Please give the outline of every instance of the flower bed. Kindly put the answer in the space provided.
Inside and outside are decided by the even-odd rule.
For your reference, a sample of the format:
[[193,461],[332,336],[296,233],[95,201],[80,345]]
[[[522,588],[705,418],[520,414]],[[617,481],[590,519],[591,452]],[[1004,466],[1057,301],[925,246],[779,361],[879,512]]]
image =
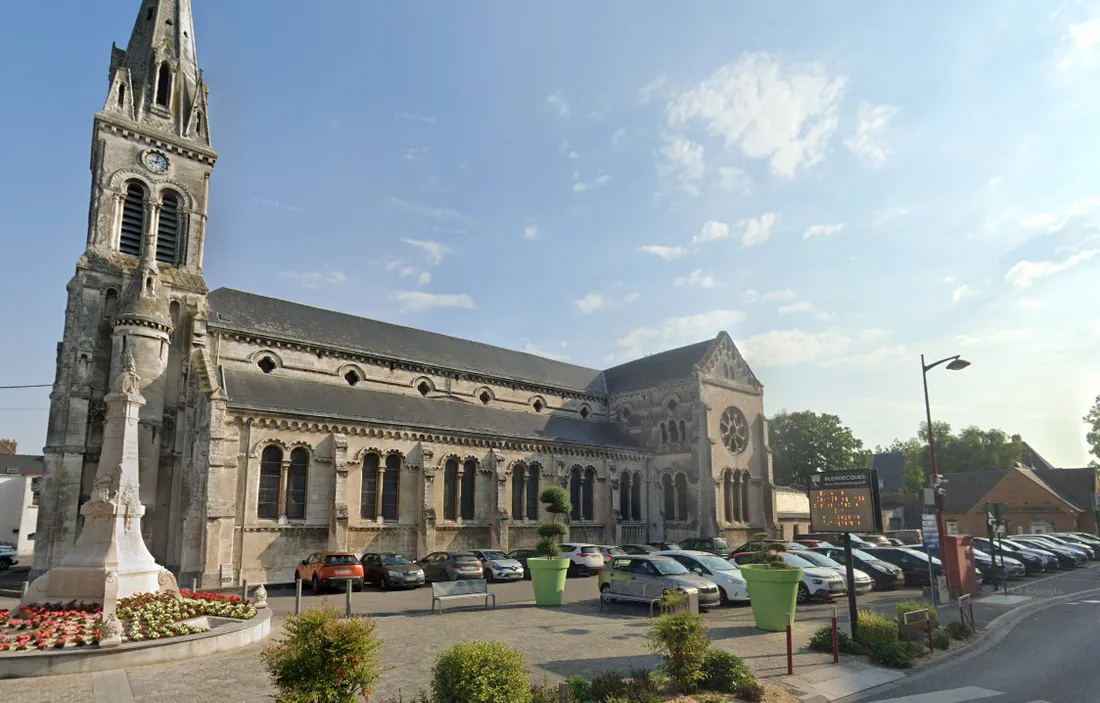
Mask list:
[[[121,599],[117,603],[116,614],[123,626],[122,642],[135,642],[168,638],[202,632],[203,628],[187,625],[181,621],[208,616],[246,620],[255,617],[257,610],[248,600],[241,597],[181,590],[179,598],[167,593],[137,595]],[[0,609],[0,652],[37,651],[98,644],[102,636],[102,608],[98,605],[82,605],[75,601],[65,604],[61,603],[27,606],[16,614]]]

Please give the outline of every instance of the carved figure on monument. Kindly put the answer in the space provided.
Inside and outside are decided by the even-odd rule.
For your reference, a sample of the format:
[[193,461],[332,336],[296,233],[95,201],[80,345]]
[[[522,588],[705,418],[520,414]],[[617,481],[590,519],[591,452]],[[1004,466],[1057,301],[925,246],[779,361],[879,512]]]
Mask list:
[[98,645],[101,647],[113,647],[121,644],[121,637],[123,629],[121,622],[115,613],[111,611],[104,619],[101,628],[101,640]]
[[256,589],[253,594],[252,604],[258,609],[263,609],[268,607],[267,599],[268,595],[266,589],[262,583]]
[[340,503],[335,506],[335,515],[337,519],[346,520],[349,518],[349,510],[348,505],[344,503]]
[[180,596],[179,588],[176,578],[171,572],[166,569],[161,569],[158,575],[158,587],[160,593],[169,593],[178,599]]
[[124,367],[116,377],[115,382],[116,392],[129,395],[137,393],[140,380],[136,370],[136,366],[133,355],[132,349],[127,355]]

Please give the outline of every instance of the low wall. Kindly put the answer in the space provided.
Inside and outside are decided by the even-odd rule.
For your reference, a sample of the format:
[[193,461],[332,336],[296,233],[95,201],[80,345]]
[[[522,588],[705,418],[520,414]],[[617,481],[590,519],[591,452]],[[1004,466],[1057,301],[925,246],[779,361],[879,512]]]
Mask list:
[[0,679],[86,673],[175,661],[182,661],[244,647],[264,639],[270,634],[272,613],[270,609],[263,609],[252,619],[216,628],[207,632],[164,640],[125,643],[115,648],[104,649],[97,646],[26,652],[0,654]]

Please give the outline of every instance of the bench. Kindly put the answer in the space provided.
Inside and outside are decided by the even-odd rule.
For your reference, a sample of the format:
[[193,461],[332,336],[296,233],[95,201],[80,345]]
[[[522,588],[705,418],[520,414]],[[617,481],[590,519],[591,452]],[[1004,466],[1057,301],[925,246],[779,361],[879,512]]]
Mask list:
[[432,582],[432,589],[433,593],[432,600],[432,613],[436,608],[436,603],[439,603],[439,613],[442,614],[444,601],[471,598],[478,598],[483,599],[486,609],[488,609],[490,597],[495,609],[495,594],[487,591],[487,581],[483,579],[477,580],[467,580],[440,582]]

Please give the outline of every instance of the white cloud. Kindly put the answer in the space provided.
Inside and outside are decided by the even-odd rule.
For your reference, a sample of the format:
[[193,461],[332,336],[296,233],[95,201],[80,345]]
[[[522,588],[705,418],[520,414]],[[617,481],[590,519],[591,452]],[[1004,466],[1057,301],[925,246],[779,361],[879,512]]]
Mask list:
[[1069,48],[1059,66],[1062,70],[1067,70],[1075,64],[1089,62],[1094,56],[1094,51],[1100,43],[1100,17],[1095,17],[1082,22],[1070,25],[1067,30]]
[[407,277],[412,274],[416,272],[416,268],[412,266],[404,266],[399,272],[399,276],[403,277]]
[[426,272],[422,272],[418,277],[418,281],[421,285],[425,285],[430,284],[432,278],[430,273]]
[[305,288],[316,288],[326,285],[341,285],[346,282],[347,278],[344,273],[337,271],[330,271],[328,272],[281,272],[280,276],[293,280],[301,286]]
[[681,190],[690,195],[697,197],[700,193],[700,184],[705,173],[704,150],[702,145],[689,139],[681,138],[671,138],[658,152],[661,172],[664,176],[674,178]]
[[1091,323],[1091,330],[1094,336],[1100,337],[1100,317],[1099,317]]
[[550,105],[556,108],[560,116],[564,119],[568,119],[572,116],[572,111],[569,105],[564,98],[560,90],[546,97],[546,104]]
[[859,121],[856,133],[848,137],[844,141],[845,146],[860,160],[874,169],[881,167],[886,161],[889,151],[881,141],[882,135],[899,108],[894,106],[882,105],[873,106],[864,100],[859,107]]
[[872,343],[877,341],[881,341],[889,337],[892,333],[890,330],[882,328],[872,328],[863,330],[860,333],[860,340],[864,342]]
[[966,299],[971,298],[977,295],[977,292],[969,286],[964,284],[955,289],[952,295],[953,302],[958,303]]
[[586,191],[589,187],[588,184],[582,182],[578,182],[573,184],[572,188],[574,193],[578,193]]
[[1023,298],[1018,301],[1018,304],[1022,307],[1033,310],[1042,308],[1042,304],[1037,300],[1033,298],[1027,297],[1028,298]]
[[611,181],[611,177],[607,174],[601,173],[594,177],[590,183],[585,183],[578,180],[581,177],[578,171],[573,174],[574,181],[579,181],[573,184],[573,191],[577,193],[584,192],[594,187],[601,187],[606,185]]
[[813,225],[806,230],[803,236],[803,240],[818,236],[830,236],[843,230],[845,226],[844,222],[835,224],[821,225]]
[[749,303],[755,302],[760,296],[755,290],[749,289],[744,292],[742,296],[744,302]]
[[1100,208],[1100,195],[1069,203],[1062,211],[1056,212],[1038,213],[1027,218],[1021,222],[1022,226],[1029,228],[1041,228],[1046,229],[1048,233],[1055,234],[1060,232],[1084,219],[1094,211]]
[[593,185],[597,186],[601,186],[605,185],[611,181],[611,177],[606,174],[601,174],[596,176],[593,180]]
[[389,203],[413,213],[424,215],[440,220],[456,220],[471,221],[471,218],[456,210],[448,208],[434,208],[420,205],[412,204],[395,197],[387,197],[386,199]]
[[1024,260],[1017,263],[1006,273],[1005,279],[1013,286],[1019,288],[1028,288],[1037,279],[1062,272],[1095,256],[1100,250],[1093,249],[1077,253],[1060,262],[1051,262],[1047,261],[1035,262]]
[[947,276],[942,279],[942,283],[948,284],[952,284],[957,280],[953,277],[951,276]]
[[634,330],[616,341],[617,353],[610,353],[603,358],[605,362],[615,362],[638,358],[645,355],[716,337],[720,330],[745,320],[745,313],[733,310],[716,310],[689,316],[667,318],[659,328],[640,327]]
[[581,299],[572,302],[585,314],[588,314],[606,307],[606,301],[603,295],[596,293],[589,293]]
[[705,274],[700,270],[696,270],[686,277],[676,277],[674,280],[674,285],[680,287],[688,286],[697,287],[703,289],[714,289],[723,286],[714,279],[712,274]]
[[872,226],[880,226],[906,215],[909,213],[909,209],[899,208],[891,208],[877,211],[871,222]]
[[771,230],[778,218],[778,214],[769,212],[764,214],[759,219],[749,219],[740,223],[744,227],[741,238],[743,248],[751,247],[762,243],[768,240],[771,235]]
[[739,193],[743,195],[750,193],[754,182],[748,172],[742,169],[734,167],[721,167],[719,170],[718,186],[722,189],[731,192]]
[[624,302],[627,304],[631,304],[637,301],[642,295],[638,292],[631,292],[624,297]]
[[640,251],[653,254],[667,261],[671,261],[680,258],[684,253],[683,248],[678,246],[648,245],[640,247]]
[[704,223],[699,234],[694,235],[692,239],[693,243],[701,243],[723,239],[728,237],[730,233],[730,229],[728,224],[720,221],[711,220]]
[[803,312],[811,312],[814,310],[814,306],[810,303],[806,301],[800,301],[787,306],[779,306],[777,310],[780,315]]
[[466,294],[436,294],[414,291],[400,291],[392,293],[391,298],[402,303],[401,311],[422,311],[440,308],[473,308],[474,304],[470,296]]
[[870,352],[852,357],[851,361],[859,365],[864,365],[877,364],[890,359],[901,359],[909,356],[913,353],[904,345],[897,345],[893,346],[885,346],[874,349]]
[[401,260],[392,260],[385,263],[385,268],[387,271],[391,271],[395,268],[403,263]]
[[814,318],[820,321],[828,321],[834,319],[836,316],[836,314],[830,312],[820,311],[814,314]]
[[776,291],[765,294],[761,297],[762,300],[767,301],[788,301],[793,300],[797,297],[794,291],[790,289],[783,289],[785,290]]
[[[525,342],[525,344],[522,351],[531,354],[550,359],[564,362],[569,360],[569,356],[555,353],[546,350],[530,342]],[[562,348],[565,349],[565,342],[562,343]]]
[[831,329],[817,333],[806,332],[798,329],[774,330],[755,335],[737,344],[751,366],[758,367],[775,367],[790,366],[835,357],[847,353],[851,346],[851,339],[838,329]]
[[956,342],[961,346],[972,346],[984,344],[994,344],[1020,341],[1030,335],[1030,331],[1025,329],[1010,329],[997,332],[992,332],[970,335],[972,334],[960,334],[956,336]]
[[581,158],[580,152],[574,150],[567,153],[567,158],[571,160],[576,160]]
[[442,262],[445,254],[452,250],[445,245],[436,242],[404,238],[400,241],[423,250],[430,264],[436,265]]
[[637,91],[637,102],[642,105],[648,104],[655,98],[663,97],[666,93],[667,75],[663,74]]
[[528,225],[524,229],[523,237],[528,240],[534,240],[540,238],[541,234],[538,226],[534,225]]
[[617,147],[621,145],[624,141],[627,133],[625,128],[620,128],[613,133],[610,139],[611,143],[613,147]]
[[671,128],[678,129],[696,120],[702,122],[710,135],[722,138],[727,147],[735,147],[745,156],[752,159],[768,159],[771,171],[775,176],[792,177],[801,168],[808,168],[822,161],[829,141],[837,126],[838,106],[846,84],[845,77],[831,78],[820,64],[781,66],[766,53],[746,53],[734,62],[720,68],[696,86],[680,94],[667,107],[667,121]]
[[409,148],[405,150],[405,157],[407,160],[416,161],[422,160],[429,151],[429,149],[425,147],[426,148]]

